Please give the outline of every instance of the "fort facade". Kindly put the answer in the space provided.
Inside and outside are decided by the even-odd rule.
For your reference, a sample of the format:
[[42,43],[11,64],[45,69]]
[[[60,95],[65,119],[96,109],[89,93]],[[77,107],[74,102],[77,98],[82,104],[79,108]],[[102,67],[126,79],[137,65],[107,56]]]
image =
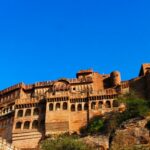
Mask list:
[[16,148],[35,148],[38,144],[45,136],[53,134],[57,134],[67,132],[72,133],[79,132],[81,127],[85,126],[91,118],[97,115],[102,115],[107,112],[114,111],[118,111],[119,107],[118,108],[117,98],[119,94],[122,94],[133,90],[146,99],[150,99],[150,64],[142,64],[140,71],[139,76],[133,79],[126,81],[122,81],[121,78],[120,72],[116,71],[109,74],[100,74],[91,70],[84,70],[80,71],[76,74],[76,78],[72,79],[61,78],[61,79],[54,81],[38,82],[34,84],[26,85],[23,83],[21,83],[0,91],[0,136],[4,139],[9,143],[13,144]]

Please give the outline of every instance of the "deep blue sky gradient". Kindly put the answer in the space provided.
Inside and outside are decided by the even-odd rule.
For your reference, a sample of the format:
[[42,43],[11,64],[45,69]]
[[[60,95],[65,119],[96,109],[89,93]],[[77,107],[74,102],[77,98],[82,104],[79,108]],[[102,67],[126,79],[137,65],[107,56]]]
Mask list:
[[74,78],[75,74],[78,70],[92,68],[100,73],[109,73],[114,70],[119,70],[122,75],[122,79],[126,80],[137,76],[142,63],[150,62],[150,0],[69,0],[4,0],[0,2],[0,81],[0,90],[22,81],[26,83],[33,83],[39,81],[51,80],[63,77]]

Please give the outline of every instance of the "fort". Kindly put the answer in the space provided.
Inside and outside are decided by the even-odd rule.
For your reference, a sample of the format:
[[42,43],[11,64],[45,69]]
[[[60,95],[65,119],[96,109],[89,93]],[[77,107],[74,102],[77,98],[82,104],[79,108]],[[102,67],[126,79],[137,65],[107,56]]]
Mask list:
[[117,98],[119,94],[122,94],[133,90],[146,99],[150,99],[150,64],[143,64],[140,69],[139,76],[133,79],[126,81],[122,81],[121,78],[120,72],[116,71],[109,74],[100,74],[91,70],[81,70],[76,74],[76,78],[72,79],[61,78],[55,81],[38,82],[34,84],[27,85],[23,83],[21,83],[0,91],[0,134],[1,138],[7,141],[7,143],[13,144],[17,148],[22,149],[31,148],[35,148],[42,139],[46,136],[53,134],[58,134],[66,132],[72,133],[79,132],[81,127],[85,126],[91,118],[97,115],[102,115],[107,112],[114,111],[118,111],[120,107],[118,107]]

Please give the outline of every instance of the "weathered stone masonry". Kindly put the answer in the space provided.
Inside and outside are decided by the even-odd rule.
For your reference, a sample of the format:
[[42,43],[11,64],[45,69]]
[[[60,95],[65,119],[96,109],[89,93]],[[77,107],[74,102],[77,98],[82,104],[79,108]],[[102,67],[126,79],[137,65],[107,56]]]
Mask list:
[[135,90],[139,95],[147,99],[150,99],[150,64],[143,64],[141,68],[139,76],[133,79],[126,81],[121,81],[121,77],[119,72],[115,71],[109,74],[102,75],[92,70],[79,71],[74,79],[68,79],[64,78],[54,81],[39,82],[34,84],[26,85],[22,83],[16,85],[8,88],[4,90],[0,91],[0,136],[4,139],[6,139],[8,143],[12,143],[15,147],[22,148],[33,148],[37,146],[40,140],[46,136],[46,135],[63,133],[64,132],[79,132],[80,128],[86,125],[90,119],[94,116],[103,114],[107,112],[114,111],[118,110],[118,104],[116,100],[118,94],[125,93],[131,90]]

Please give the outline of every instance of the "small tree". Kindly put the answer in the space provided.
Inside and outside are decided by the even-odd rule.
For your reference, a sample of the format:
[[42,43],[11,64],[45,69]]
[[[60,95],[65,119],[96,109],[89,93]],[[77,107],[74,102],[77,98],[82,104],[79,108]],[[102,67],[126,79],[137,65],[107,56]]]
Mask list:
[[102,117],[98,116],[94,117],[89,121],[89,122],[87,126],[83,126],[80,130],[80,133],[85,136],[85,135],[92,134],[97,134],[101,132],[103,130],[104,126],[104,121]]
[[104,122],[102,118],[98,117],[94,117],[89,123],[88,127],[87,128],[88,133],[94,134],[92,133],[98,133],[102,130],[104,126]]

